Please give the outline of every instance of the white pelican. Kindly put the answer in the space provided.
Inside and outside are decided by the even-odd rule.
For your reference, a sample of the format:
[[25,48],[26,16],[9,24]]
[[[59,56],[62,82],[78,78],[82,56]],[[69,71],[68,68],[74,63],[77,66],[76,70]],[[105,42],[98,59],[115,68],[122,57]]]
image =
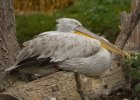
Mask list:
[[28,41],[23,44],[25,46],[20,52],[17,58],[17,60],[13,66],[6,69],[5,71],[9,72],[15,70],[28,66],[32,65],[45,66],[49,64],[50,66],[55,68],[59,70],[59,69],[67,71],[77,72],[91,77],[97,76],[99,75],[109,68],[112,62],[113,56],[112,57],[112,52],[114,52],[124,56],[128,54],[124,52],[114,46],[105,39],[91,32],[84,28],[80,22],[74,19],[66,18],[61,18],[57,20],[58,24],[57,25],[57,31],[54,31],[44,32],[36,36],[31,40]]

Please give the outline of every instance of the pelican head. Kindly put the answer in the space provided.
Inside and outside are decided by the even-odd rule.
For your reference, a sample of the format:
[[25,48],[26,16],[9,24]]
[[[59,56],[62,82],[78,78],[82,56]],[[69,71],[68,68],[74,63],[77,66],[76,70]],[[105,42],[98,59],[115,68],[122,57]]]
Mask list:
[[76,28],[83,26],[82,25],[80,22],[74,19],[68,18],[59,18],[61,19],[57,19],[57,31],[66,32],[74,32]]
[[116,53],[123,56],[129,56],[129,54],[121,50],[114,45],[107,41],[105,41],[107,40],[91,32],[82,26],[82,24],[78,21],[74,19],[68,18],[59,18],[61,19],[57,19],[58,24],[57,25],[57,31],[65,32],[69,32],[77,34],[83,35],[87,37],[96,39],[100,41],[102,46],[103,47],[107,49],[112,52]]

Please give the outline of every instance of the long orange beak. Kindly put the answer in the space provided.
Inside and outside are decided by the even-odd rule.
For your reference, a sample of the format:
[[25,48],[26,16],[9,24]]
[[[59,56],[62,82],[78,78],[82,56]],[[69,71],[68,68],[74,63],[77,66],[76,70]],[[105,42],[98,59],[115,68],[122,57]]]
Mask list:
[[102,46],[103,47],[109,50],[110,50],[110,51],[123,56],[131,56],[129,54],[116,47],[116,46],[105,40],[99,36],[91,32],[85,28],[80,26],[81,27],[79,27],[75,29],[77,31],[74,33],[79,34],[92,38],[96,39],[100,41]]

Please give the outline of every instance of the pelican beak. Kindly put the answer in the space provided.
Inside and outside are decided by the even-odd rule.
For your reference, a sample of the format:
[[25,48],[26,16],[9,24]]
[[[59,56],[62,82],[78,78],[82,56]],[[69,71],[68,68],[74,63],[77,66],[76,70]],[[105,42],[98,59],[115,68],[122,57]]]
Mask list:
[[107,41],[101,37],[91,32],[85,28],[81,26],[79,28],[78,26],[75,30],[76,32],[74,33],[79,34],[86,36],[90,38],[93,38],[99,40],[101,42],[101,46],[105,48],[110,51],[123,56],[129,56],[129,54],[116,47],[116,46]]

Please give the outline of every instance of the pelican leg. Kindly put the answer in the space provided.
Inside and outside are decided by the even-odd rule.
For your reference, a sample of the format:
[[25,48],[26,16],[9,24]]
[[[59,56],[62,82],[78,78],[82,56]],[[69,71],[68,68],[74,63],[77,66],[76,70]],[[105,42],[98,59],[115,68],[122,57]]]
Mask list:
[[80,74],[79,73],[75,73],[75,79],[77,88],[77,92],[78,92],[81,98],[81,100],[89,100],[87,96],[85,94],[82,88],[82,82],[81,84]]

